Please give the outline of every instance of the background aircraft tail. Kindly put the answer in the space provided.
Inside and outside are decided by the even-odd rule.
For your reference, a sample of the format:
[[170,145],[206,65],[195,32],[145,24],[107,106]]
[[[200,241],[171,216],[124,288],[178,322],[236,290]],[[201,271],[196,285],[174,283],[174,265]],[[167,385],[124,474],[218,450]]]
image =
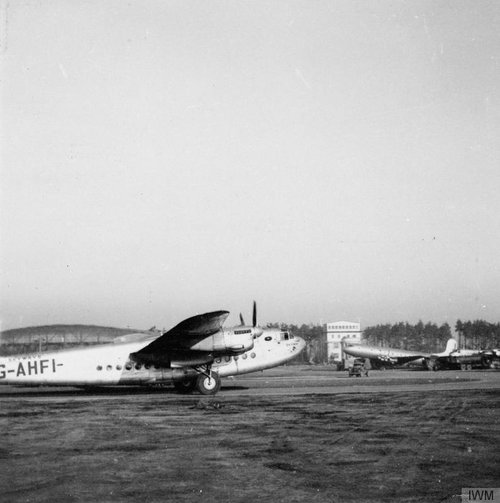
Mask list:
[[443,352],[447,355],[456,350],[457,348],[457,342],[455,339],[451,338],[447,341],[447,342],[445,351]]

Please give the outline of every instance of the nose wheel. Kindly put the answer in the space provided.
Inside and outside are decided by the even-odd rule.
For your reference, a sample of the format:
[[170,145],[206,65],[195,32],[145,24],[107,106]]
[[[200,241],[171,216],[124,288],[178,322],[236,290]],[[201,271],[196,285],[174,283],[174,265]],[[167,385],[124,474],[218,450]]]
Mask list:
[[216,394],[219,390],[221,385],[221,380],[219,376],[216,372],[210,372],[206,374],[204,373],[199,374],[196,380],[196,389],[203,395],[212,395]]

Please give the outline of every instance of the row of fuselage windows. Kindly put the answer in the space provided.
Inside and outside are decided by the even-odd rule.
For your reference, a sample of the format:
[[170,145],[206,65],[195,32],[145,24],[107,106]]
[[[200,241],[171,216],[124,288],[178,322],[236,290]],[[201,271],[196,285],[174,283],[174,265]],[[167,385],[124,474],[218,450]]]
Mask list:
[[[124,368],[129,371],[134,370],[143,370],[141,369],[149,370],[152,368],[156,370],[161,368],[157,365],[153,365],[147,364],[143,365],[138,363],[134,364],[129,362],[123,366],[119,364],[115,366],[116,370],[120,371]],[[219,358],[215,359],[215,363],[230,362],[232,357],[236,362],[240,356],[237,355],[233,357],[229,356],[225,356],[223,359]],[[99,371],[106,369],[108,371],[114,370],[112,365],[103,366],[99,365],[95,368]],[[253,352],[249,355],[245,352],[241,357],[244,361],[249,357],[253,359],[257,355]]]
[[[235,361],[237,361],[240,357],[240,356],[237,355],[232,357],[230,356],[226,356],[223,358],[219,358],[215,359],[215,363],[221,363],[222,361],[229,362],[231,361],[231,357]],[[241,359],[246,360],[248,357],[248,355],[249,354],[245,353],[241,355]],[[256,357],[256,355],[254,352],[250,353],[250,356],[252,359]]]
[[[148,370],[152,368],[156,369],[157,371],[160,367],[157,365],[146,364],[144,365],[137,363],[136,364],[129,362],[127,362],[124,366],[117,364],[115,368],[120,371],[124,368],[129,371],[134,370],[132,369],[139,370],[144,369]],[[105,368],[108,371],[114,370],[112,365],[110,365],[105,366],[99,365],[95,368],[99,371],[101,371]]]

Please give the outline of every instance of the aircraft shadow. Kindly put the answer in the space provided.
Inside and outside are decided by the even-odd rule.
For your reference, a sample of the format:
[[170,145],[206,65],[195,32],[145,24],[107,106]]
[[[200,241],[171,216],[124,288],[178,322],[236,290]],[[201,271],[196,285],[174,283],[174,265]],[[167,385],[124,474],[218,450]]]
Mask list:
[[[191,394],[183,394],[179,393],[172,387],[139,387],[117,386],[115,387],[90,387],[66,389],[49,389],[45,388],[41,389],[33,388],[20,390],[17,388],[1,390],[0,394],[0,398],[5,397],[75,397],[102,395],[110,396],[155,395],[166,395],[180,397],[201,397],[205,396],[195,392]],[[230,385],[226,386],[221,386],[221,392],[226,391],[235,391],[248,389],[247,387]]]

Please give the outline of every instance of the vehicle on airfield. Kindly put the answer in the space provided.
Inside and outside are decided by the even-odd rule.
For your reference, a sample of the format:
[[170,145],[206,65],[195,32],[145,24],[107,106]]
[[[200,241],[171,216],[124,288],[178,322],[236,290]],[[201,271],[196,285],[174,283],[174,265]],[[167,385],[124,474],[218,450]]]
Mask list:
[[421,352],[411,351],[393,348],[388,348],[356,344],[350,345],[344,345],[343,350],[346,354],[360,358],[368,358],[373,368],[380,368],[391,367],[395,365],[401,365],[420,360],[426,368],[430,369],[435,361],[439,361],[443,358],[446,358],[457,349],[457,342],[452,338],[447,341],[445,350],[441,353],[429,354]]
[[368,377],[368,370],[365,366],[365,360],[362,358],[355,358],[355,359],[353,363],[348,369],[348,376],[350,377],[354,376],[359,377],[363,376]]
[[213,395],[220,389],[222,377],[248,373],[278,366],[296,357],[305,348],[305,341],[289,332],[276,329],[264,329],[256,325],[256,306],[254,302],[252,326],[245,325],[242,317],[240,326],[224,329],[223,324],[229,314],[229,311],[216,311],[194,316],[183,321],[163,334],[138,333],[117,337],[113,343],[81,348],[34,354],[21,354],[0,358],[0,385],[31,385],[91,387],[101,386],[136,385],[146,386],[172,384],[180,392],[190,392],[196,389],[203,395]]

